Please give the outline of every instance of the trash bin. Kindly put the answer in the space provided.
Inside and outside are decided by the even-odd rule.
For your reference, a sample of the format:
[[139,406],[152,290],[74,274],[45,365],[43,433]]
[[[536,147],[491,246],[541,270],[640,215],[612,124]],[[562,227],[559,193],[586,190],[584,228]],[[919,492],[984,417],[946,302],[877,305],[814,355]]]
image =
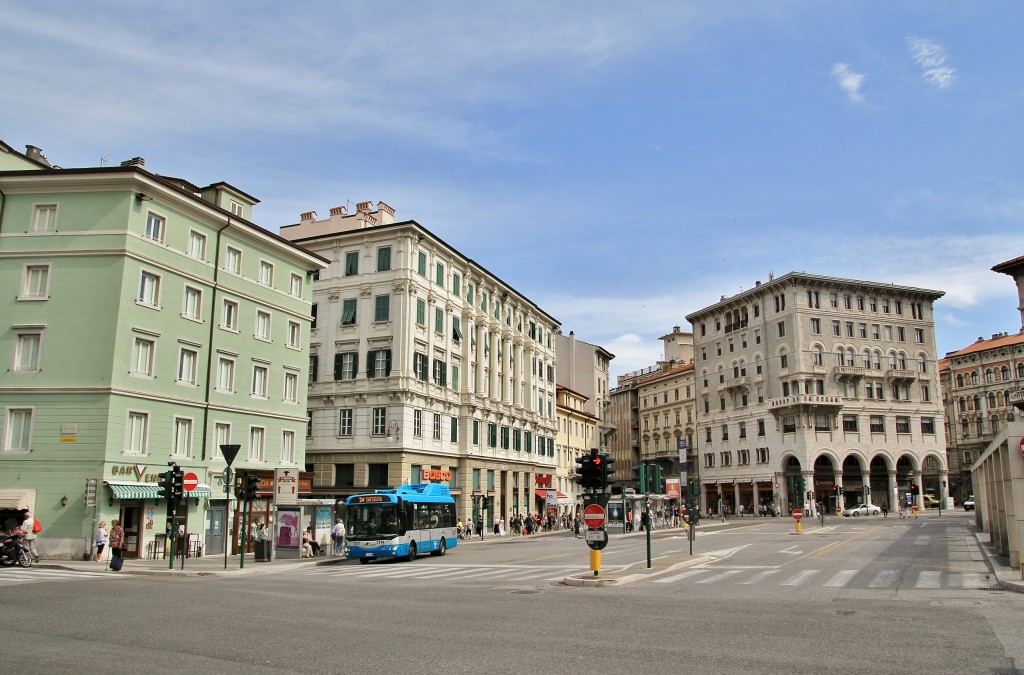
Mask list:
[[257,540],[255,543],[255,556],[256,562],[271,562],[271,541],[267,540]]

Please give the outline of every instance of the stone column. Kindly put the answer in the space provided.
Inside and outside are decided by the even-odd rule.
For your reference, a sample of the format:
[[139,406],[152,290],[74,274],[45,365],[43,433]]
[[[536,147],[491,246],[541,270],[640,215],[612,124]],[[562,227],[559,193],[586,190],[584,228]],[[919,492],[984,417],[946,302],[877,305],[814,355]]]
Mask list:
[[886,473],[888,473],[886,502],[890,511],[900,509],[899,496],[897,489],[897,485],[896,470],[891,470]]
[[804,481],[804,492],[799,497],[798,503],[804,506],[804,517],[814,517],[816,514],[816,509],[813,501],[809,502],[806,493],[814,490],[814,474],[813,470],[802,470],[801,475]]
[[863,487],[862,491],[863,499],[863,503],[868,503],[873,504],[870,488],[870,472],[862,472],[862,483]]
[[923,473],[921,469],[915,469],[913,472],[913,484],[919,486],[919,493],[914,500],[920,512],[923,512],[924,508],[923,498],[924,490],[923,491],[922,477]]

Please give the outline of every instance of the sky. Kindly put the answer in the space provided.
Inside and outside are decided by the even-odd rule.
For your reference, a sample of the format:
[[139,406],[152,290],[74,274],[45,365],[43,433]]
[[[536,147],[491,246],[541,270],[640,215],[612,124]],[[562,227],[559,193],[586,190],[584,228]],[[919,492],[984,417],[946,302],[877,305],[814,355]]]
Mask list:
[[96,166],[142,156],[149,170],[203,184],[225,181],[260,199],[253,221],[270,230],[298,222],[300,213],[371,200],[391,204],[398,220],[415,220],[524,295],[581,339],[613,352],[613,376],[654,365],[663,355],[661,336],[687,324],[685,316],[775,276],[795,271],[943,290],[934,308],[938,356],[998,333],[1022,330],[1013,280],[989,268],[1024,254],[1024,39],[1024,3],[741,0],[645,2],[527,0],[505,3],[457,1],[157,2],[3,2],[0,39],[0,139],[19,150],[32,143],[62,167]]

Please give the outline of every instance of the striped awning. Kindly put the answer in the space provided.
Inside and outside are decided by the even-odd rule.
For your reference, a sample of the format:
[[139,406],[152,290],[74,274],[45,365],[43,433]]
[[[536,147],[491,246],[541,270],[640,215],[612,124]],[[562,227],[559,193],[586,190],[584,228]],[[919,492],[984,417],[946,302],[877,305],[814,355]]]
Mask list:
[[[159,485],[154,483],[115,481],[104,481],[111,490],[115,499],[122,500],[156,500],[162,498],[158,495]],[[199,484],[193,491],[185,493],[186,499],[199,498],[211,499],[211,486],[207,484]]]

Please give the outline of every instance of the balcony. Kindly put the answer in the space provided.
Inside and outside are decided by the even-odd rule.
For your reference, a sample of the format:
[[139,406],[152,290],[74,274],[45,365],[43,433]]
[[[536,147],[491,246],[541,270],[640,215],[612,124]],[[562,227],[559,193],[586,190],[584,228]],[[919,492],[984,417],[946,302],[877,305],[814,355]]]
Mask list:
[[802,409],[808,409],[823,414],[827,412],[834,412],[843,406],[841,397],[836,396],[809,394],[789,396],[767,400],[767,409],[774,414],[786,411],[794,411]]
[[744,390],[749,389],[749,380],[748,376],[744,375],[743,376],[732,378],[724,381],[723,388],[729,391],[736,390]]
[[912,380],[917,380],[917,374],[914,370],[900,369],[890,369],[885,371],[885,377],[891,381]]
[[864,377],[865,373],[865,369],[863,367],[851,366],[836,366],[834,372],[836,380],[839,381],[846,379],[853,380],[858,380]]
[[1024,410],[1024,390],[1018,390],[1010,393],[1009,402],[1015,407],[1020,410]]

